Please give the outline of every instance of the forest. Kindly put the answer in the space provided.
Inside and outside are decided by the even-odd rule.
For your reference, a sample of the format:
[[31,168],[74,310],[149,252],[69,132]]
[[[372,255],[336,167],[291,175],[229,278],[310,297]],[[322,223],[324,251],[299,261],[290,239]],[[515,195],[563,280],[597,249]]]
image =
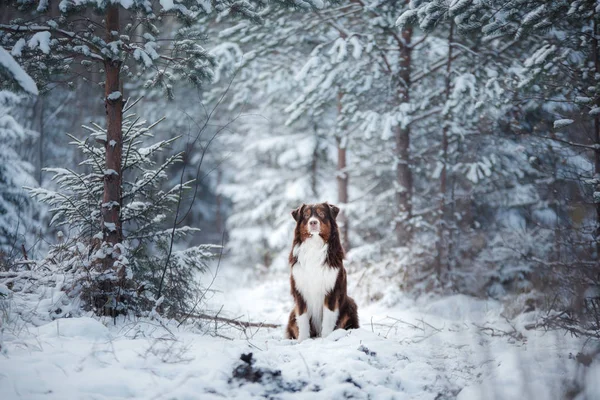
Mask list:
[[[3,0],[0,4],[0,390],[3,399],[163,399],[262,398],[459,399],[599,399],[600,388],[600,0]],[[349,294],[357,303],[360,326],[301,341],[286,337],[284,330],[295,301],[293,284],[295,209],[326,202],[334,206]]]

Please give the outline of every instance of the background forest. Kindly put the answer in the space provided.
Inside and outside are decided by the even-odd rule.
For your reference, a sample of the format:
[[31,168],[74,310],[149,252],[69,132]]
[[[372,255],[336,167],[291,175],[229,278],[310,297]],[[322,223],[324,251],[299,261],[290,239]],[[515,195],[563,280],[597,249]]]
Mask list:
[[[3,327],[21,320],[37,326],[57,318],[96,315],[117,319],[118,315],[175,320],[180,325],[192,318],[218,316],[208,303],[215,275],[220,270],[251,288],[261,282],[286,279],[294,221],[289,212],[303,203],[328,202],[337,205],[351,293],[360,304],[404,308],[408,301],[446,301],[462,295],[500,305],[502,318],[508,322],[528,313],[527,330],[555,330],[594,342],[576,355],[578,363],[599,365],[596,341],[600,336],[600,2],[594,0],[329,0],[18,0],[0,4],[0,298],[4,300]],[[594,398],[585,380],[562,389],[558,398]],[[442,398],[455,398],[462,390],[445,386]],[[519,324],[511,331],[489,330],[514,341]]]

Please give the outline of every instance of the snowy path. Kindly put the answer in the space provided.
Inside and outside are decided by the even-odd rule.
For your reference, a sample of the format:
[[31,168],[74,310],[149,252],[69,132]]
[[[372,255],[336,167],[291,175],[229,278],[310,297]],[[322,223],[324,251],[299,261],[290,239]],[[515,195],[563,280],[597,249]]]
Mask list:
[[[198,334],[189,329],[179,329],[173,324],[165,328],[152,321],[122,322],[114,326],[106,321],[107,326],[91,318],[67,319],[22,331],[18,338],[6,333],[4,355],[0,357],[0,391],[2,399],[192,399],[250,398],[255,397],[307,399],[369,398],[374,399],[469,399],[564,398],[562,386],[575,372],[576,363],[568,355],[581,350],[581,343],[561,334],[526,331],[519,328],[526,321],[516,321],[515,326],[525,337],[495,336],[483,333],[478,326],[494,327],[496,334],[513,328],[499,316],[499,303],[478,301],[462,296],[453,297],[422,305],[405,300],[392,308],[376,305],[360,308],[362,328],[354,331],[336,331],[325,339],[308,340],[300,344],[282,338],[282,329],[250,329],[244,332],[225,327],[217,332],[232,339]],[[236,286],[242,281],[238,270],[223,270],[213,287],[223,291],[210,298],[211,309],[221,309],[224,315],[255,321],[283,323],[291,306],[286,279],[266,280],[249,288]],[[253,366],[240,361],[240,354],[253,352]],[[600,374],[600,368],[593,368],[588,373]]]

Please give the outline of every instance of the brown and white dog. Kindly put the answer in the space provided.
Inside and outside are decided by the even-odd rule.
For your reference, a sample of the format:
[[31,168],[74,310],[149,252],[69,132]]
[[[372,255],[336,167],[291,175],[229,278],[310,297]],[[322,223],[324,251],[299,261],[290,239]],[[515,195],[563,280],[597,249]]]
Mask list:
[[290,314],[286,332],[287,338],[302,340],[312,337],[326,337],[335,329],[354,329],[359,327],[356,302],[347,295],[346,273],[343,263],[344,253],[340,240],[336,219],[340,208],[326,203],[311,205],[303,205],[292,212],[296,225],[292,250],[289,257],[291,269],[291,293],[295,302],[295,307]]

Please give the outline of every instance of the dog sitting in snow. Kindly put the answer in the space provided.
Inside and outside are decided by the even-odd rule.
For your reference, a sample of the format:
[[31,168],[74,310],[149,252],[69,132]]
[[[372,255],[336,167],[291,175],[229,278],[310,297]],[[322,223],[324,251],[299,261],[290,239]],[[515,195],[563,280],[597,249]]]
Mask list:
[[354,329],[359,327],[356,303],[347,294],[346,272],[343,264],[344,252],[340,242],[339,232],[336,220],[340,208],[326,203],[310,205],[304,204],[292,212],[296,225],[292,250],[289,257],[291,269],[291,293],[295,302],[295,307],[290,314],[286,332],[287,337],[301,341],[310,337],[326,337],[335,329]]

